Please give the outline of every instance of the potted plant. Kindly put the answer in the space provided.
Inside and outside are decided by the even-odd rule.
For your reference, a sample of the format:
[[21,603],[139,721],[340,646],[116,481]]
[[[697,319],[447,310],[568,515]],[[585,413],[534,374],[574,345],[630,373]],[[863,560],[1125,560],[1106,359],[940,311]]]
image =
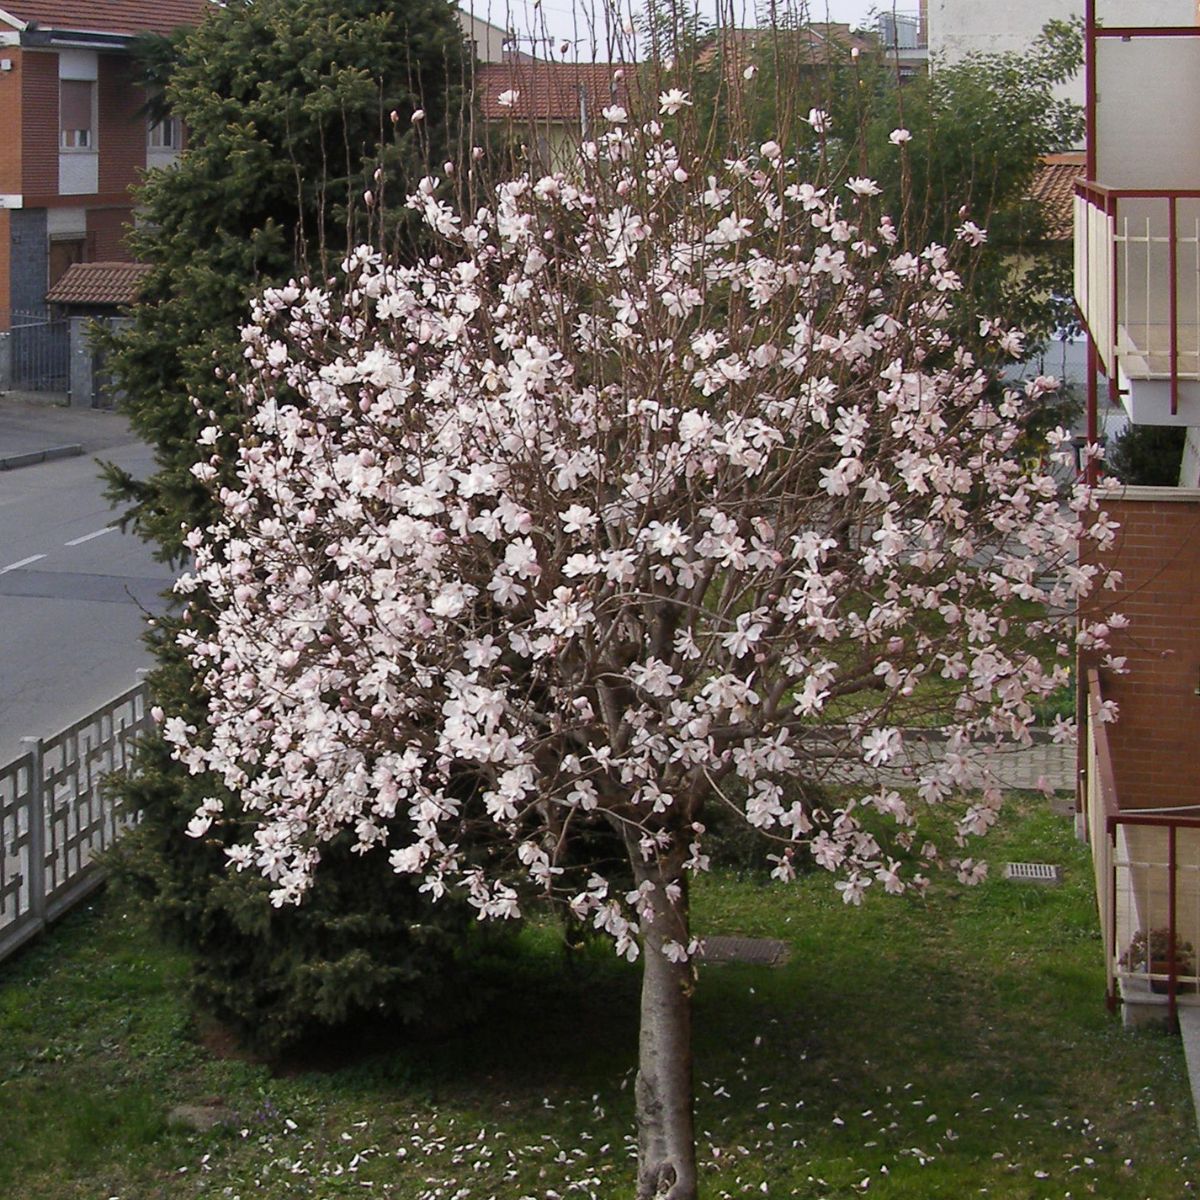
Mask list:
[[[1121,959],[1121,965],[1132,971],[1155,975],[1168,975],[1170,970],[1170,955],[1171,935],[1168,927],[1158,927],[1148,931],[1140,930],[1135,933]],[[1174,955],[1177,992],[1196,990],[1194,982],[1178,980],[1178,976],[1190,976],[1194,974],[1195,961],[1192,943],[1181,941],[1176,933]],[[1166,993],[1169,989],[1168,979],[1151,979],[1152,991]]]

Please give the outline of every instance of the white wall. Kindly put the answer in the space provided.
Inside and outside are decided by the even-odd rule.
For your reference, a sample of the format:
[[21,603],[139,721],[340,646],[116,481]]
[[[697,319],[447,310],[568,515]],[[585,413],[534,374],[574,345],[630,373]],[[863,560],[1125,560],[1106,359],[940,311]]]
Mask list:
[[[1084,16],[1084,0],[929,0],[929,41],[931,60],[953,63],[972,53],[1023,52],[1049,20]],[[1097,0],[1097,15],[1100,22],[1111,26],[1128,25],[1189,25],[1197,22],[1197,0]],[[1083,70],[1073,80],[1058,91],[1060,95],[1081,104],[1085,101]]]
[[1186,488],[1200,488],[1200,428],[1194,427],[1189,427],[1187,432],[1179,479],[1179,486]]
[[1200,36],[1099,40],[1097,47],[1097,180],[1110,187],[1200,188],[1200,101]]
[[481,4],[473,5],[471,0],[466,0],[458,12],[459,23],[467,40],[473,43],[478,60],[485,63],[503,62],[506,58],[504,46],[507,36],[505,29],[495,22],[505,19],[506,8],[498,3],[494,7],[483,0]]

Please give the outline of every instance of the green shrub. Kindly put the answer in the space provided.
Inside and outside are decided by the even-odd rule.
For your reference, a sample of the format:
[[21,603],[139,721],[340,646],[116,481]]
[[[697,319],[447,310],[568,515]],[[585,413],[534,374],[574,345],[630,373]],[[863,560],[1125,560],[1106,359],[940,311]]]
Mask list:
[[1132,486],[1177,486],[1186,435],[1186,428],[1130,424],[1112,443],[1107,456],[1107,468],[1124,484]]

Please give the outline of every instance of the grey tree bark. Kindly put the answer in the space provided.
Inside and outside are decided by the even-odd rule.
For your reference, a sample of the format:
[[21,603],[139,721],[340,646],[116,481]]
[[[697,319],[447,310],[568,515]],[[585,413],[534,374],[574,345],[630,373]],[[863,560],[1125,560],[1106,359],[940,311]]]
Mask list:
[[[692,1029],[693,972],[690,962],[672,962],[661,949],[670,940],[686,947],[690,941],[687,884],[680,854],[644,863],[636,847],[630,846],[635,882],[654,884],[649,899],[650,913],[641,920],[643,971],[640,1013],[639,1064],[635,1091],[639,1140],[637,1200],[698,1200],[693,1106]],[[673,883],[679,890],[676,900],[670,899],[666,888]]]

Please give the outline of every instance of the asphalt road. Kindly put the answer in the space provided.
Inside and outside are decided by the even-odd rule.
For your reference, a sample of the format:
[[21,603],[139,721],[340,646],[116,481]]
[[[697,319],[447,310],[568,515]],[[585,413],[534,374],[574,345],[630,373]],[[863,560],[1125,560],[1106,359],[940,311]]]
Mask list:
[[[79,719],[136,682],[137,668],[150,665],[150,656],[139,640],[147,616],[165,606],[160,596],[173,577],[170,569],[154,561],[148,547],[133,535],[123,535],[112,526],[116,515],[103,497],[95,460],[83,455],[0,473],[0,765],[21,754],[21,736],[48,736]],[[131,440],[104,450],[103,456],[141,474],[150,471],[151,451]]]

